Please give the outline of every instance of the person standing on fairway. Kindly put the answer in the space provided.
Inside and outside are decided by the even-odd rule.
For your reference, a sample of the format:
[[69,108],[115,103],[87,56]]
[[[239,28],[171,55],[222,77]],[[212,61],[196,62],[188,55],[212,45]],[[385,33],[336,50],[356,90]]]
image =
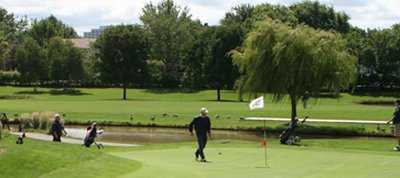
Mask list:
[[207,138],[210,137],[211,139],[211,124],[210,119],[208,116],[208,112],[207,108],[201,108],[200,112],[200,116],[194,118],[192,122],[189,125],[189,130],[192,135],[193,135],[193,129],[195,130],[198,144],[198,147],[195,153],[196,161],[198,161],[200,155],[201,159],[200,162],[207,162],[203,151],[205,149],[207,142]]
[[53,137],[53,141],[56,142],[61,142],[61,138],[64,131],[65,136],[67,134],[65,130],[64,129],[63,124],[62,126],[60,116],[59,114],[55,114],[54,119],[54,121],[51,128],[51,133]]
[[400,100],[396,100],[395,103],[395,111],[393,115],[393,119],[392,119],[387,122],[388,124],[393,123],[394,127],[394,135],[398,140],[398,144],[394,149],[398,151],[400,151]]

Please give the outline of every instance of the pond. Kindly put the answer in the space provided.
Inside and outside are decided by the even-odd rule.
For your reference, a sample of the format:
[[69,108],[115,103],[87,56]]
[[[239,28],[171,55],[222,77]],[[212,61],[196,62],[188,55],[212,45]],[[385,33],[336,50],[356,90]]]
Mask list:
[[[111,126],[103,127],[104,133],[97,139],[99,140],[108,142],[127,143],[139,143],[143,144],[150,143],[171,143],[178,142],[191,141],[195,140],[195,136],[191,136],[187,129],[177,128],[165,128],[143,127],[127,127]],[[213,139],[224,140],[240,140],[259,141],[262,137],[262,133],[257,132],[243,131],[235,131],[213,130],[212,135]],[[73,138],[82,139],[86,132],[86,127],[80,126],[67,126],[66,130],[68,133],[69,137]]]

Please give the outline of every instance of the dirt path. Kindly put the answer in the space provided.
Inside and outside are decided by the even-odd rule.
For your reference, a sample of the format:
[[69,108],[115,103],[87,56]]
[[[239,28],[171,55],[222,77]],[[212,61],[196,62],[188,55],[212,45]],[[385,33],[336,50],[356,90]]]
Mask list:
[[[37,140],[50,141],[52,141],[52,136],[40,133],[36,133],[28,132],[30,133],[26,133],[26,137],[29,138]],[[131,147],[140,146],[142,145],[132,144],[113,143],[109,142],[97,142],[103,144],[104,146],[108,146],[127,147]],[[62,140],[63,143],[76,144],[83,144],[83,141],[79,139],[70,138],[66,137],[63,137]],[[20,133],[12,132],[11,133],[11,134],[18,135],[20,135]]]

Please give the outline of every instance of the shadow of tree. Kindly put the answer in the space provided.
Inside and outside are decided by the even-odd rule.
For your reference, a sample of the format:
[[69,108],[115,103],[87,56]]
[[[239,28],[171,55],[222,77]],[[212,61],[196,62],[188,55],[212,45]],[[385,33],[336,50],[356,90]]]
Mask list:
[[201,91],[202,90],[194,89],[164,89],[158,88],[155,88],[151,89],[146,89],[145,92],[152,93],[160,94],[171,93],[197,93]]
[[365,105],[369,105],[384,106],[394,106],[394,101],[388,100],[376,100],[378,101],[370,100],[367,100],[363,101],[357,102],[357,104]]
[[63,89],[53,89],[49,91],[49,94],[54,95],[91,95],[90,93],[86,93],[81,91],[82,90],[71,88],[65,88]]
[[203,100],[201,101],[214,102],[225,102],[230,103],[228,102],[235,103],[246,103],[249,101],[243,100],[244,101],[236,100],[230,100],[222,99],[219,101],[216,99],[211,99],[209,100]]
[[400,91],[395,91],[397,92],[356,92],[351,94],[351,95],[358,96],[363,96],[380,97],[400,97]]
[[22,91],[16,92],[13,94],[22,95],[39,95],[43,94],[58,95],[68,95],[72,96],[87,95],[92,95],[89,93],[83,92],[78,89],[70,88],[66,88],[62,89],[53,89],[46,91]]
[[12,100],[25,99],[29,99],[32,98],[28,95],[24,95],[26,94],[22,95],[22,94],[20,95],[10,94],[12,95],[0,95],[0,100]]
[[335,99],[343,97],[339,94],[341,93],[319,93],[321,94],[311,96],[311,97],[316,98],[330,98]]
[[36,91],[31,90],[27,91],[19,91],[14,93],[14,94],[21,95],[36,95],[47,94],[50,92],[46,91]]

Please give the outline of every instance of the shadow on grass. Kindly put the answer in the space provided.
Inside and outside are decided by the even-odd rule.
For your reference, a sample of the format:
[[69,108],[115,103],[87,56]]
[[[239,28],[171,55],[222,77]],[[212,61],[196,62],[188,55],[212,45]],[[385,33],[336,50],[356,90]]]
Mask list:
[[145,99],[139,98],[141,99],[135,98],[129,98],[129,97],[125,100],[124,100],[121,98],[112,98],[104,99],[104,101],[160,101],[156,99],[157,98],[153,99]]
[[351,94],[351,95],[356,96],[363,96],[380,97],[400,97],[400,91],[396,91],[398,92],[356,92]]
[[68,89],[60,89],[62,90],[57,89],[53,89],[49,91],[49,94],[54,95],[92,95],[89,93],[82,92],[78,89],[74,89],[70,88]]
[[36,95],[47,94],[50,92],[46,91],[35,91],[32,90],[28,91],[22,91],[16,92],[13,94],[22,95]]
[[201,91],[202,90],[192,89],[166,89],[154,88],[152,89],[148,89],[144,90],[145,92],[159,94],[178,93],[197,93]]
[[242,100],[244,101],[236,100],[225,100],[223,99],[219,101],[215,99],[210,99],[212,100],[202,100],[200,101],[214,102],[218,102],[225,103],[223,102],[230,103],[245,103],[248,101]]
[[326,98],[337,99],[343,97],[339,94],[341,93],[321,93],[319,94],[311,97],[318,98]]
[[20,95],[39,95],[43,94],[58,95],[66,95],[73,96],[88,95],[92,95],[89,93],[82,92],[78,89],[69,88],[66,88],[62,89],[52,89],[48,91],[23,91],[15,92],[15,94]]
[[394,101],[390,100],[366,100],[364,101],[356,102],[357,104],[366,105],[384,106],[394,106]]
[[11,95],[0,95],[0,100],[16,100],[29,99],[32,97],[28,95],[17,95],[13,94]]

